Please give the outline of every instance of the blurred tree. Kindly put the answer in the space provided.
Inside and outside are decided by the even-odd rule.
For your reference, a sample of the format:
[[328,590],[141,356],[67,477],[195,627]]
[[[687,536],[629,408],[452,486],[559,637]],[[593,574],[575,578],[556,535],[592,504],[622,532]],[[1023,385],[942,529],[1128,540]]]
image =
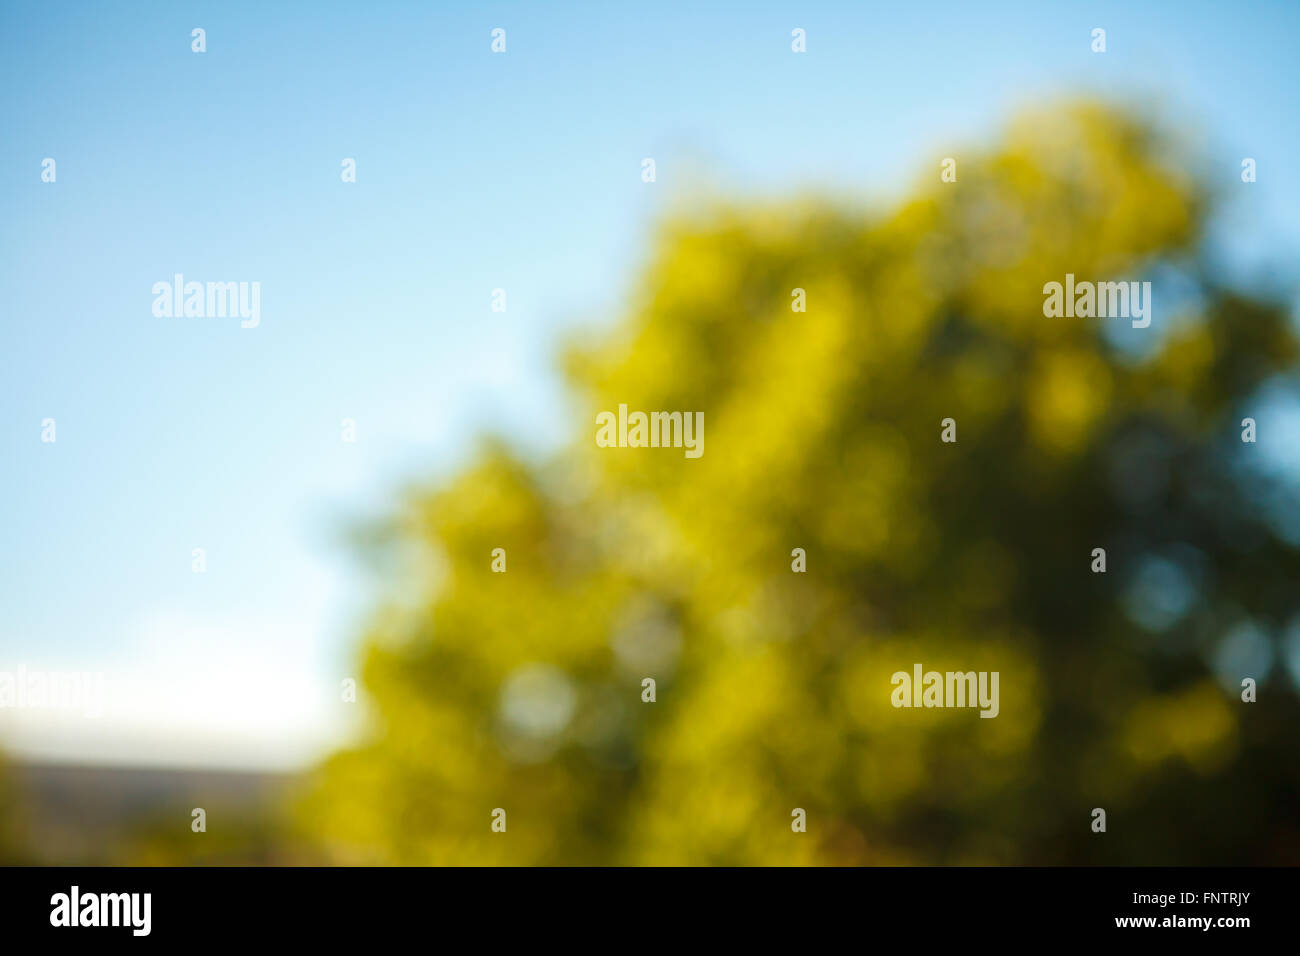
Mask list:
[[[334,860],[409,863],[1169,863],[1297,861],[1296,693],[1274,674],[1255,705],[1240,701],[1235,658],[1221,651],[1225,634],[1263,654],[1300,610],[1300,536],[1281,531],[1237,425],[1259,389],[1293,370],[1298,348],[1284,307],[1222,286],[1206,249],[1212,197],[1171,136],[1134,117],[1085,103],[1027,116],[993,153],[961,156],[958,183],[930,182],[889,215],[862,215],[830,204],[722,205],[669,219],[626,321],[566,353],[578,411],[573,445],[547,463],[527,463],[496,442],[440,488],[413,494],[395,522],[392,592],[366,634],[363,683],[372,723],[363,742],[327,761],[300,809],[300,825]],[[999,670],[1000,716],[989,721],[966,709],[893,709],[890,675],[917,662],[932,670]],[[1126,319],[1045,318],[1043,286],[1070,273],[1082,280],[1156,280],[1152,327],[1133,330]],[[595,414],[629,409],[705,412],[705,455],[691,460],[678,449],[598,449]],[[1092,808],[1107,809],[1108,833],[1090,832]],[[943,418],[956,420],[957,443],[939,441]],[[507,834],[491,832],[493,809],[507,811]],[[807,833],[791,832],[793,809],[807,810]],[[1092,572],[1093,548],[1107,549],[1107,572]],[[792,549],[806,549],[807,573],[792,572]],[[492,572],[492,549],[506,549],[508,571]],[[642,679],[656,680],[656,702],[642,702]],[[807,312],[792,311],[793,289],[806,290]]]
[[0,754],[0,865],[25,865],[31,862],[30,855],[23,833],[26,822],[26,815],[16,793],[10,772],[6,765],[4,757]]

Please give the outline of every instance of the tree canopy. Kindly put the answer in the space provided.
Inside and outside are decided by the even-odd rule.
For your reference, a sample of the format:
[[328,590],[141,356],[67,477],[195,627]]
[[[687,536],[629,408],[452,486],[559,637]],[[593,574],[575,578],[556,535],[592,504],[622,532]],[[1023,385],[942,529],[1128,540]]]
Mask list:
[[[489,440],[464,470],[404,500],[394,523],[392,587],[363,638],[362,698],[372,714],[365,739],[325,762],[298,808],[298,826],[334,860],[419,864],[1224,863],[1296,859],[1296,692],[1277,677],[1223,670],[1222,640],[1244,627],[1272,643],[1300,610],[1300,544],[1263,505],[1267,484],[1239,430],[1260,388],[1294,370],[1298,347],[1287,309],[1266,291],[1250,295],[1222,281],[1206,245],[1218,194],[1171,135],[1142,118],[1093,103],[1067,103],[1023,117],[994,146],[957,155],[957,182],[934,175],[886,212],[834,200],[720,202],[666,217],[621,321],[572,339],[562,363],[575,408],[571,444],[540,463]],[[987,721],[968,709],[895,709],[890,675],[918,663],[939,671],[999,671],[1000,713]],[[1092,281],[1154,280],[1152,326],[1135,330],[1126,319],[1044,316],[1044,284],[1069,275]],[[596,446],[596,415],[628,408],[705,413],[705,452]],[[1260,701],[1241,702],[1240,678],[1260,677]],[[1092,809],[1108,811],[1108,833],[1091,831]],[[806,810],[807,833],[792,832],[794,809]],[[498,807],[509,817],[506,834],[490,827]],[[957,441],[941,442],[941,421],[951,418]],[[505,549],[506,572],[492,570],[495,548]]]

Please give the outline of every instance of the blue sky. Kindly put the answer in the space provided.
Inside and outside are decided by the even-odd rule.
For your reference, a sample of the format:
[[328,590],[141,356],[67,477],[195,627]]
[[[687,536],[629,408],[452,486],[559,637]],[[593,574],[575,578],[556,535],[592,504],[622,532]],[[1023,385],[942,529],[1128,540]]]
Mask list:
[[[119,689],[112,712],[95,719],[55,712],[0,712],[0,746],[43,759],[289,767],[312,757],[342,734],[337,680],[348,675],[368,589],[340,535],[346,523],[381,512],[405,482],[448,470],[487,427],[542,450],[571,432],[551,359],[561,329],[616,318],[658,211],[705,186],[774,195],[816,189],[886,201],[962,146],[986,141],[1019,106],[1082,91],[1156,100],[1203,135],[1211,166],[1235,184],[1241,156],[1257,158],[1260,182],[1240,192],[1230,220],[1242,261],[1294,262],[1300,249],[1298,5],[1293,3],[823,4],[269,4],[264,3],[13,4],[0,6],[0,502],[0,669],[99,670]],[[189,279],[260,281],[262,325],[245,331],[233,320],[154,318],[152,285],[180,271]],[[793,27],[807,30],[808,54],[789,52]],[[1090,53],[1089,32],[1107,29],[1108,53]],[[208,573],[191,573],[191,548],[207,549]],[[489,52],[492,28],[507,30],[506,54]],[[357,420],[357,443],[339,441],[343,417]],[[356,158],[357,183],[340,182],[342,158]],[[191,53],[191,28],[206,29],[207,53]],[[655,157],[659,181],[642,183],[640,161]],[[40,443],[42,419],[57,420],[57,443]],[[57,160],[57,183],[40,182],[43,158]],[[491,291],[506,288],[508,312],[491,312]]]

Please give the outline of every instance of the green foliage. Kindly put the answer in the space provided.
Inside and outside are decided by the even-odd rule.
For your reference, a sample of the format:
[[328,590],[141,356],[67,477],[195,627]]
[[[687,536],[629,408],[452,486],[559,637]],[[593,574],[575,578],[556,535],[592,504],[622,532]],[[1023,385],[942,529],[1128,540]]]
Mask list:
[[[1203,254],[1210,202],[1173,141],[1136,119],[1086,103],[1026,117],[992,153],[960,155],[957,184],[929,183],[888,215],[862,215],[825,203],[722,205],[667,221],[624,322],[567,350],[565,366],[577,407],[573,445],[539,465],[490,443],[464,472],[404,505],[393,547],[405,558],[364,642],[364,684],[373,719],[366,740],[323,765],[298,821],[333,860],[402,863],[1221,863],[1296,859],[1300,840],[1283,807],[1296,805],[1296,696],[1277,679],[1247,705],[1208,666],[1216,640],[1242,619],[1276,631],[1300,609],[1300,554],[1270,524],[1241,470],[1240,407],[1264,381],[1293,369],[1298,348],[1283,308],[1221,288]],[[1127,331],[1125,319],[1044,318],[1043,285],[1069,274],[1092,281],[1163,277],[1151,329]],[[894,710],[889,676],[919,661],[936,670],[999,670],[1002,713],[988,721],[965,709]],[[622,404],[638,410],[705,411],[705,451],[596,448],[594,415]],[[1145,630],[1124,610],[1143,563],[1160,555],[1195,570],[1196,601],[1165,629]],[[1090,833],[1091,808],[1107,808],[1110,833]],[[792,808],[808,810],[808,833],[791,833]],[[940,420],[956,419],[958,442],[940,443]],[[1108,572],[1089,571],[1094,547],[1107,548]],[[495,807],[508,811],[506,835],[489,831]],[[807,573],[791,572],[791,549],[807,550]],[[657,702],[641,702],[642,678],[656,678]],[[492,573],[491,550],[506,549],[508,572]],[[807,312],[791,311],[792,289],[807,290]]]
[[30,863],[29,856],[23,837],[23,829],[27,822],[25,813],[16,795],[11,773],[6,766],[4,758],[0,755],[0,863],[7,865],[25,865]]

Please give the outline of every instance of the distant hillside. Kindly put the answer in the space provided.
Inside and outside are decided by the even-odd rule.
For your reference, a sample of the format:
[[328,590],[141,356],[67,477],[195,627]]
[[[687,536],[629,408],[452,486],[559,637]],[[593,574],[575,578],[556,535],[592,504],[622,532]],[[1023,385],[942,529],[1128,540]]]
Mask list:
[[[294,775],[257,772],[57,765],[13,762],[7,768],[19,808],[16,829],[32,862],[51,864],[239,863],[268,861],[268,839],[262,839],[276,808],[297,779]],[[191,831],[191,811],[198,806],[207,811],[207,833]]]

